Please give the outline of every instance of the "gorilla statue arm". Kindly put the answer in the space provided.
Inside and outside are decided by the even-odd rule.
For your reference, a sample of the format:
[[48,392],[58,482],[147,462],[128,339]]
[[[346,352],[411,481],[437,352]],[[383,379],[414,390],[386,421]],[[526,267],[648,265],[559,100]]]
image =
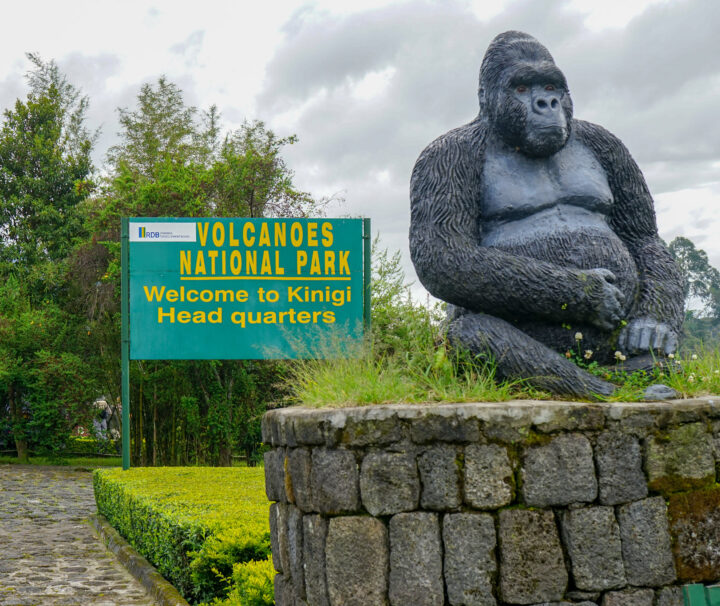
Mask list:
[[640,278],[638,298],[633,307],[627,324],[621,332],[618,346],[625,351],[646,351],[651,348],[663,348],[668,354],[675,350],[682,323],[684,295],[682,289],[683,282],[679,268],[658,236],[652,199],[641,171],[621,141],[601,126],[574,119],[574,129],[579,138],[593,153],[605,172],[614,198],[614,204],[609,219],[611,228],[622,239],[635,261]]
[[487,134],[486,125],[479,119],[441,137],[427,147],[416,163],[411,180],[411,212],[410,247],[412,259],[421,282],[436,297],[469,310],[506,318],[524,317],[559,322],[587,322],[606,330],[613,330],[621,321],[622,293],[611,284],[612,273],[602,269],[582,270],[559,266],[550,262],[512,254],[481,245],[481,218],[480,214],[483,158]]

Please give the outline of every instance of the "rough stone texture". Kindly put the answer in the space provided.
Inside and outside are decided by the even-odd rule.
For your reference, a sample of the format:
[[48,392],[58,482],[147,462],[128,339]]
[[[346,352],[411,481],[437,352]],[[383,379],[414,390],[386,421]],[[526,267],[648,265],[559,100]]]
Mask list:
[[279,572],[283,572],[283,563],[288,564],[286,524],[286,505],[282,503],[274,503],[270,505],[269,516],[269,521],[272,559],[275,570]]
[[600,597],[600,592],[589,592],[574,590],[576,591],[569,591],[565,594],[567,598],[576,602],[592,602],[590,603],[598,602]]
[[13,465],[0,465],[0,605],[31,605],[54,606],[77,604],[92,606],[150,606],[156,604],[142,586],[119,562],[100,540],[87,520],[96,512],[90,473],[69,468]]
[[389,557],[388,552],[387,529],[381,521],[367,516],[333,517],[329,523],[326,545],[326,565],[327,585],[330,602],[333,606],[385,606],[387,602],[388,565]]
[[710,486],[715,482],[715,464],[713,453],[712,437],[708,432],[705,423],[690,423],[668,431],[666,435],[649,438],[647,443],[646,466],[650,488],[665,494]]
[[422,487],[421,499],[420,504],[423,509],[438,510],[451,510],[456,509],[460,506],[462,499],[460,484],[460,470],[457,450],[454,446],[440,445],[429,449],[418,457],[417,463]]
[[293,595],[293,591],[292,584],[289,578],[280,573],[275,575],[274,580],[274,590],[275,606],[295,606],[295,601]]
[[329,606],[326,583],[325,562],[325,545],[328,529],[328,522],[319,515],[305,515],[303,519],[303,540],[304,572],[307,603],[314,606]]
[[269,501],[287,501],[284,478],[285,474],[284,468],[285,449],[281,448],[276,448],[263,454],[266,472],[265,477],[266,493]]
[[473,507],[481,509],[496,508],[511,503],[514,491],[513,472],[505,447],[494,444],[472,444],[465,448],[465,464],[464,468],[465,482],[465,501]]
[[375,452],[365,456],[362,463],[360,479],[360,487],[363,505],[371,515],[388,515],[415,509],[419,504],[420,486],[417,468],[414,456],[404,453],[397,453]]
[[631,589],[627,590],[609,592],[603,595],[602,606],[653,606],[654,598],[654,591],[651,589]]
[[371,417],[356,421],[349,420],[341,435],[340,439],[342,443],[354,446],[379,445],[386,445],[400,440],[403,435],[403,425],[394,417],[381,417],[377,418]]
[[672,495],[669,500],[670,531],[673,541],[673,550],[678,577],[682,582],[717,582],[720,578],[720,488]]
[[667,509],[663,497],[653,497],[621,506],[617,510],[617,514],[622,542],[623,559],[628,583],[637,586],[659,586],[672,583],[676,577],[670,543],[670,536],[668,530]]
[[528,448],[525,455],[522,470],[522,492],[525,503],[531,506],[545,507],[555,505],[565,505],[578,502],[591,502],[597,497],[597,487],[592,448],[587,438],[580,434],[566,434],[553,439],[547,445]]
[[576,588],[581,590],[600,591],[622,587],[626,584],[619,528],[612,507],[591,507],[566,511],[562,517],[562,524],[564,541],[571,563],[571,569]]
[[285,486],[290,488],[289,492],[286,491],[288,500],[304,511],[313,511],[311,483],[311,456],[309,450],[302,448],[289,449],[287,457],[287,475],[289,479]]
[[314,449],[312,455],[311,486],[314,510],[323,513],[351,513],[357,511],[360,505],[358,482],[358,467],[353,452],[344,450]]
[[493,517],[488,514],[459,513],[444,515],[442,532],[444,551],[444,567],[448,601],[453,606],[496,606],[496,601],[492,591],[492,581],[497,569],[494,554],[496,543],[495,527]]
[[389,597],[392,606],[443,606],[444,600],[442,551],[438,514],[419,512],[417,513],[401,513],[392,517],[389,522],[390,556]]
[[302,512],[296,507],[289,504],[287,518],[287,535],[289,566],[285,571],[289,571],[294,596],[305,599],[305,586],[303,562],[303,519]]
[[683,592],[681,587],[669,587],[658,590],[657,595],[656,606],[684,606]]
[[613,505],[645,498],[648,492],[645,476],[642,469],[642,456],[639,441],[633,436],[616,432],[604,432],[598,438],[595,450],[595,457],[598,473],[599,501],[605,505]]
[[560,601],[567,587],[568,577],[554,517],[552,511],[541,511],[510,509],[499,511],[500,572],[500,592],[503,601],[518,604],[532,604],[547,601]]
[[464,418],[454,414],[449,407],[436,408],[435,410],[419,417],[412,422],[411,429],[411,436],[413,441],[420,444],[424,444],[432,442],[468,442],[477,441],[479,437],[479,427],[477,418]]

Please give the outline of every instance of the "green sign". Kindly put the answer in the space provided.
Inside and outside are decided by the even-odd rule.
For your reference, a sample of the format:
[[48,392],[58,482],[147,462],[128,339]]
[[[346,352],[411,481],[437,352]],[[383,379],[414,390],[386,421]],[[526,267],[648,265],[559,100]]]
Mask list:
[[132,218],[128,220],[129,270],[129,359],[244,359],[322,357],[338,354],[337,348],[347,339],[361,339],[368,310],[366,305],[369,233],[369,221],[361,219],[222,219]]

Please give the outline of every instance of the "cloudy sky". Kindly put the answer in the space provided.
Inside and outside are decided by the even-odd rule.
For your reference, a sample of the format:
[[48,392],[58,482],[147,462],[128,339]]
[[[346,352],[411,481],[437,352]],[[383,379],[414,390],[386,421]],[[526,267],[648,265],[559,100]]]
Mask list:
[[331,210],[330,215],[370,216],[386,247],[403,251],[411,278],[407,249],[409,176],[418,154],[435,137],[474,118],[477,111],[477,73],[483,54],[494,35],[511,28],[529,32],[547,46],[568,79],[577,117],[604,125],[623,140],[643,170],[655,199],[660,235],[668,241],[683,234],[709,253],[712,263],[720,268],[720,4],[717,0],[357,0],[335,1],[269,0],[265,2],[161,0],[38,0],[3,5],[4,32],[0,39],[0,108],[10,107],[16,97],[25,97],[26,52],[38,52],[44,59],[52,59],[91,100],[90,127],[102,129],[95,157],[100,165],[118,130],[116,107],[131,107],[141,85],[164,74],[184,90],[187,101],[202,108],[217,104],[228,128],[236,128],[245,119],[262,119],[280,135],[297,134],[300,141],[285,153],[299,186],[317,195],[341,194],[346,203]]

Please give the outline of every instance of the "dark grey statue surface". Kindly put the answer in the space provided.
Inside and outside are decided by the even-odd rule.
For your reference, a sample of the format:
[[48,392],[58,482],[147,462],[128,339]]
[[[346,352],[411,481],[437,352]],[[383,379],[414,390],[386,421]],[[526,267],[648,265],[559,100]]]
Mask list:
[[439,137],[422,152],[412,172],[410,254],[421,282],[435,296],[449,303],[449,339],[476,354],[492,354],[501,377],[527,379],[536,386],[556,393],[585,397],[595,394],[610,395],[615,387],[583,370],[561,355],[570,350],[591,351],[590,359],[603,363],[614,362],[615,351],[621,351],[629,368],[645,366],[651,355],[671,354],[676,349],[683,316],[683,293],[681,273],[658,235],[653,202],[642,174],[622,142],[600,126],[573,118],[573,106],[565,78],[546,48],[530,35],[512,30],[497,36],[490,45],[480,67],[479,113],[476,119]]

